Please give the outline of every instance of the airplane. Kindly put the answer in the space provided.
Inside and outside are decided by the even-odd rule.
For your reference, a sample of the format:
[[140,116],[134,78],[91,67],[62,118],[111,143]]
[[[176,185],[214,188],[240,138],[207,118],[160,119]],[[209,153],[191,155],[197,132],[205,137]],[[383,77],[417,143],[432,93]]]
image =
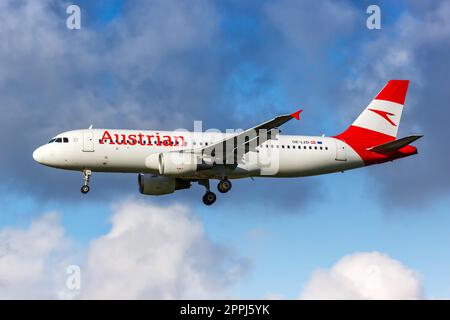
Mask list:
[[145,195],[163,195],[190,188],[194,181],[207,189],[202,199],[205,205],[212,205],[216,200],[216,196],[210,187],[210,180],[215,179],[219,181],[217,187],[219,193],[227,193],[232,187],[231,179],[266,177],[282,178],[311,176],[339,172],[387,162],[417,154],[417,148],[410,144],[423,136],[411,135],[397,139],[397,133],[410,80],[390,80],[351,125],[341,133],[332,137],[316,136],[282,135],[279,130],[280,126],[293,119],[299,120],[302,110],[278,116],[247,130],[228,132],[191,132],[180,130],[174,131],[95,129],[91,128],[64,132],[54,137],[46,144],[36,149],[33,154],[34,161],[53,168],[81,171],[83,175],[82,193],[86,195],[90,191],[89,182],[93,172],[107,172],[138,173],[139,192]]

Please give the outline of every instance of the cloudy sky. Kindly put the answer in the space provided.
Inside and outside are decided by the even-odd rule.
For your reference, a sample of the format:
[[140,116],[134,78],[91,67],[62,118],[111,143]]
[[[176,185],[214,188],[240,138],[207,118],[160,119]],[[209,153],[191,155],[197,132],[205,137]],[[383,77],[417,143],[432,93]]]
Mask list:
[[[76,2],[81,8],[81,30],[66,29],[66,7],[71,3],[59,0],[1,0],[0,5],[0,133],[2,178],[0,189],[0,298],[303,298],[410,299],[450,297],[450,195],[450,154],[445,142],[450,133],[449,119],[450,29],[450,4],[446,1],[380,1],[382,30],[368,30],[366,25],[368,1],[234,1],[169,1],[81,0]],[[160,129],[193,128],[193,120],[202,120],[204,128],[244,128],[300,107],[305,110],[300,122],[286,124],[284,133],[336,135],[350,123],[389,79],[411,79],[399,136],[422,132],[426,137],[416,143],[420,154],[397,162],[339,174],[291,180],[244,180],[234,182],[233,189],[210,208],[200,203],[204,189],[198,186],[171,195],[156,198],[139,195],[136,174],[94,174],[89,195],[80,195],[81,173],[50,169],[34,163],[31,156],[34,149],[59,132],[89,127]],[[67,267],[78,266],[81,271],[81,290],[69,290]]]

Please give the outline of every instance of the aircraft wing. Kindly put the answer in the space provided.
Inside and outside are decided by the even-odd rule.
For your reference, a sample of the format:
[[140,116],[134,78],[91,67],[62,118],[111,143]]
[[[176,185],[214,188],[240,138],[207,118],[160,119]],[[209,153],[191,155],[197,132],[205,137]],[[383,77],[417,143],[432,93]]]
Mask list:
[[193,149],[194,153],[200,153],[208,159],[208,155],[214,157],[216,161],[221,159],[225,164],[225,159],[236,156],[236,154],[239,149],[243,150],[243,153],[248,152],[249,145],[253,142],[253,146],[257,146],[265,141],[272,139],[277,134],[273,134],[276,129],[287,122],[293,119],[300,120],[300,115],[303,110],[300,109],[291,114],[281,115],[237,134],[210,145],[202,147],[203,148]]

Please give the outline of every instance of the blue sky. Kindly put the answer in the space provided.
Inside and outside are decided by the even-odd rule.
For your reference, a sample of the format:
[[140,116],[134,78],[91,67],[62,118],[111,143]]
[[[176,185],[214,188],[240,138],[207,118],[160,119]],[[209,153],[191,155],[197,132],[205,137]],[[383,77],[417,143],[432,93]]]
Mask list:
[[[431,88],[430,81],[444,77],[436,65],[448,71],[447,51],[448,19],[438,14],[450,8],[443,2],[428,6],[415,1],[381,1],[382,29],[370,31],[365,26],[369,1],[325,2],[321,5],[310,1],[256,1],[198,2],[187,12],[183,2],[85,1],[78,2],[82,10],[82,30],[64,31],[65,2],[45,0],[42,8],[26,2],[37,14],[19,30],[7,29],[22,34],[35,30],[37,39],[46,42],[50,52],[37,48],[38,43],[11,43],[0,55],[8,58],[5,75],[0,78],[0,98],[3,112],[6,104],[15,110],[2,123],[5,129],[27,125],[37,133],[19,137],[25,150],[14,147],[5,137],[1,142],[10,152],[0,158],[3,168],[7,168],[0,198],[0,229],[25,230],[45,212],[58,212],[66,235],[80,252],[89,252],[91,245],[110,232],[114,208],[122,201],[142,201],[150,206],[169,207],[174,204],[182,204],[202,226],[209,240],[224,247],[245,262],[244,272],[227,287],[227,294],[241,298],[263,298],[272,294],[291,299],[298,298],[317,268],[329,269],[344,256],[360,252],[380,251],[418,273],[425,297],[448,298],[450,294],[450,255],[448,173],[439,172],[449,158],[446,150],[438,157],[434,138],[449,133],[438,121],[444,116],[440,103],[449,97],[439,85]],[[200,200],[203,190],[198,186],[162,198],[144,197],[138,194],[135,177],[131,175],[93,175],[93,194],[83,198],[78,191],[82,175],[54,170],[37,165],[30,160],[32,150],[55,133],[89,125],[118,128],[191,128],[194,120],[203,120],[205,128],[249,127],[276,114],[303,107],[302,122],[285,125],[284,134],[336,134],[350,123],[388,79],[407,78],[412,81],[399,134],[422,132],[426,137],[417,143],[420,155],[382,166],[318,177],[285,181],[266,179],[235,181],[232,192],[220,197],[214,207],[204,207]],[[23,81],[16,75],[29,65],[29,76]],[[20,9],[8,13],[11,19],[20,18]],[[83,264],[84,255],[80,255],[70,263]],[[43,16],[47,23],[39,24]]]

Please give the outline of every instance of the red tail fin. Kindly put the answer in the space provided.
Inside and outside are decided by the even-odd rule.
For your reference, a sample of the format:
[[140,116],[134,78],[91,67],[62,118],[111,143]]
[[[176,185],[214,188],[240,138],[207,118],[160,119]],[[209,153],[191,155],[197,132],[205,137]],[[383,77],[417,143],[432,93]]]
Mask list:
[[396,138],[399,125],[409,83],[409,80],[390,80],[376,96],[372,101],[348,129],[339,135],[347,140],[350,139],[375,139],[382,143]]
[[372,101],[347,130],[334,137],[344,141],[352,147],[362,158],[367,163],[372,161],[377,162],[379,156],[374,157],[373,152],[366,150],[370,147],[383,144],[392,141],[396,139],[405,100],[409,83],[409,80],[390,80],[376,96]]

